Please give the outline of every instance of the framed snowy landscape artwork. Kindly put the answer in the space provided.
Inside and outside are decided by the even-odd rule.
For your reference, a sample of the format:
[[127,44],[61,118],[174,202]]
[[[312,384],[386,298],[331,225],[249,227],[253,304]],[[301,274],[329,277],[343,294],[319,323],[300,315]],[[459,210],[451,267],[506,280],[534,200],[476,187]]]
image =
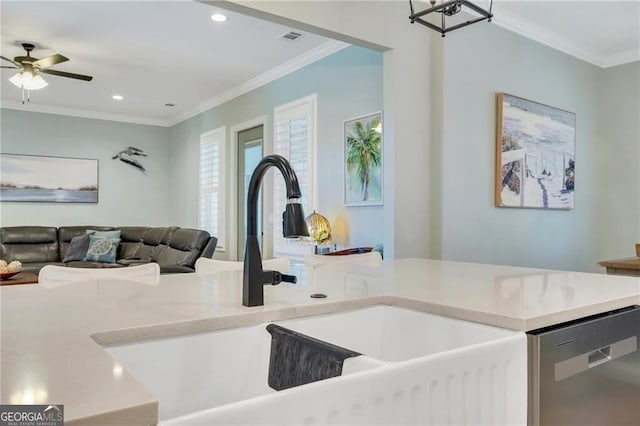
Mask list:
[[576,115],[570,112],[500,92],[498,99],[495,202],[497,207],[510,207],[556,209],[574,209],[575,169],[575,133]]
[[28,155],[8,154],[0,154],[0,202],[44,202],[67,203],[98,203],[98,160]]

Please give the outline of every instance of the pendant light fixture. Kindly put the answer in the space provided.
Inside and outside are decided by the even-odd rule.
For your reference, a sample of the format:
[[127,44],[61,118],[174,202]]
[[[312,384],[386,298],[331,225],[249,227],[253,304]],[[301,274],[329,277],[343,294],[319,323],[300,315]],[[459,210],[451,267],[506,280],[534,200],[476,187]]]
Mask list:
[[[446,33],[484,20],[491,22],[493,17],[492,10],[492,4],[493,0],[490,1],[489,9],[486,10],[467,0],[430,0],[430,7],[424,10],[416,12],[414,8],[413,0],[409,0],[411,14],[409,17],[411,23],[418,23],[440,33],[444,37]],[[471,19],[456,23],[450,23],[452,17],[463,11],[466,12],[472,16]],[[440,14],[440,18],[430,21],[426,19],[427,15],[436,16]]]

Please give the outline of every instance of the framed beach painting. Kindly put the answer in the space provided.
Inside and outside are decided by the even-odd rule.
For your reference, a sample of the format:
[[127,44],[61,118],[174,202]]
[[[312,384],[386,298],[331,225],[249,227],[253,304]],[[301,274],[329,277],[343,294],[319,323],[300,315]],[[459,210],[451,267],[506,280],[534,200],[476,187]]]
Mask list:
[[14,154],[0,154],[0,202],[43,202],[66,203],[98,203],[98,160]]
[[575,114],[567,111],[500,92],[497,97],[497,141],[496,152],[495,205],[501,207],[557,209],[574,209],[575,173],[575,140],[576,118]]
[[382,112],[378,112],[344,121],[345,169],[345,205],[350,206],[380,205],[383,203],[382,158],[383,141],[382,134]]

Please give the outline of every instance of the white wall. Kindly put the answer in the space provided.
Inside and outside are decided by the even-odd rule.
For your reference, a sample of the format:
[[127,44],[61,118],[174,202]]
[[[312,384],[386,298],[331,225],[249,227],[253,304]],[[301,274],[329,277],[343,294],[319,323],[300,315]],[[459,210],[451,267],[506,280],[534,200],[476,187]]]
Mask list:
[[[382,55],[378,52],[356,47],[349,47],[259,88],[176,125],[171,128],[172,150],[172,199],[171,216],[174,223],[184,226],[198,227],[198,168],[194,166],[198,164],[200,134],[225,125],[227,133],[227,159],[231,175],[237,175],[236,167],[231,164],[232,158],[231,151],[237,149],[230,130],[239,124],[261,117],[266,117],[265,137],[263,150],[265,154],[273,152],[273,112],[276,107],[313,94],[317,94],[317,203],[314,208],[329,219],[333,226],[336,243],[343,247],[370,246],[384,242],[379,224],[383,221],[383,206],[344,207],[344,161],[343,120],[382,110]],[[270,185],[263,185],[265,220],[272,209]],[[228,219],[235,215],[234,205],[236,194],[229,191],[226,205]],[[233,248],[230,239],[236,237],[227,220],[227,240],[225,246]],[[264,225],[266,247],[271,239],[270,226]],[[269,171],[265,181],[281,177]],[[229,254],[218,253],[218,258],[229,258]]]
[[[1,109],[0,153],[7,153],[99,159],[99,202],[95,204],[30,203],[2,202],[0,206],[0,220],[2,226],[36,225],[53,226],[94,224],[99,225],[130,225],[163,226],[170,225],[168,212],[170,203],[169,184],[169,133],[168,128],[5,109]],[[146,174],[110,157],[129,146],[136,146],[149,155],[141,160],[147,170]]]
[[428,257],[430,253],[430,173],[428,165],[430,161],[431,77],[431,40],[436,34],[417,25],[410,25],[408,21],[408,3],[403,1],[339,1],[335,2],[313,1],[250,1],[238,0],[223,2],[205,2],[308,30],[354,44],[385,50],[383,80],[385,121],[384,134],[385,141],[384,236],[385,258]]

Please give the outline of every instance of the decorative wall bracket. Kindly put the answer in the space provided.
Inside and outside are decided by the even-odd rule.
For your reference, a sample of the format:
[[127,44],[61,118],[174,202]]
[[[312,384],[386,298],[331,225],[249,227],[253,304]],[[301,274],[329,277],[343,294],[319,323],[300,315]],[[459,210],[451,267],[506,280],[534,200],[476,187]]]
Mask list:
[[142,150],[135,147],[129,147],[126,149],[121,151],[112,157],[113,160],[117,159],[138,169],[142,172],[146,171],[145,167],[137,160],[133,157],[139,156],[146,157],[148,156]]

